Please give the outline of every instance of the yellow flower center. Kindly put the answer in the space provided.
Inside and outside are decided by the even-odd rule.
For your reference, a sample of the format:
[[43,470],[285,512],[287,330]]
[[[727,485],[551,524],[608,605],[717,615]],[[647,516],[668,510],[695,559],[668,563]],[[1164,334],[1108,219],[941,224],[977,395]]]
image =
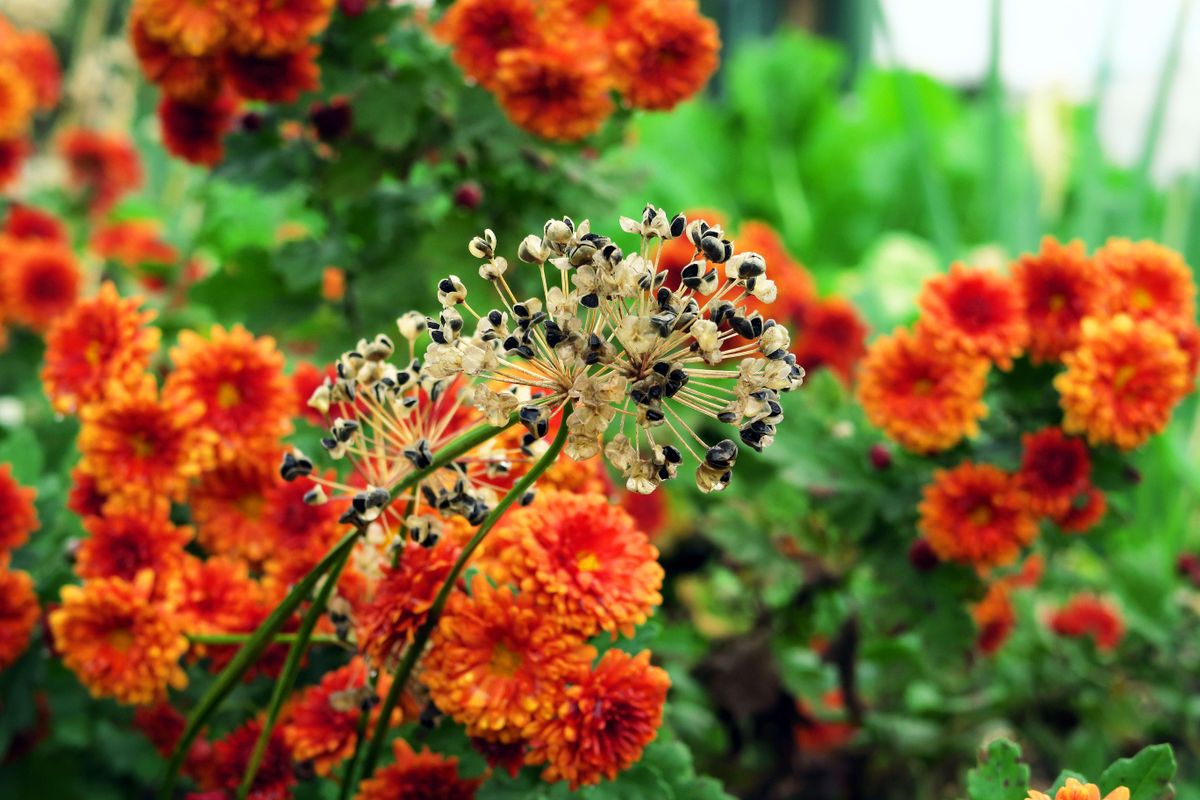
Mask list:
[[227,382],[220,385],[217,392],[217,400],[218,406],[222,409],[227,409],[232,408],[239,404],[241,398],[237,388]]
[[1141,310],[1149,310],[1153,305],[1153,298],[1147,290],[1143,287],[1138,287],[1132,291],[1131,302],[1134,308]]
[[510,649],[502,643],[495,645],[490,663],[490,671],[494,674],[509,678],[515,675],[522,665],[522,656]]
[[106,641],[113,647],[123,653],[127,652],[133,645],[135,640],[132,632],[124,628],[109,631],[106,636]]
[[1128,382],[1136,375],[1136,368],[1131,365],[1122,365],[1117,371],[1114,380],[1114,387],[1119,390],[1123,389]]
[[600,568],[600,562],[598,558],[594,553],[587,552],[580,555],[577,561],[577,568],[583,571],[590,572],[594,572]]
[[980,527],[987,525],[992,521],[993,516],[992,509],[986,505],[975,506],[968,516],[969,521],[975,526]]
[[586,19],[587,24],[594,27],[603,27],[607,26],[611,19],[612,13],[608,3],[599,3],[587,14]]
[[1053,294],[1048,301],[1048,307],[1051,312],[1059,312],[1065,305],[1065,297],[1060,294]]
[[154,447],[144,434],[136,433],[129,437],[129,444],[136,457],[141,458],[148,458],[154,454]]
[[84,356],[89,365],[94,367],[100,364],[102,347],[100,343],[96,341],[88,342],[84,352]]
[[912,389],[914,395],[922,397],[929,395],[933,387],[933,383],[928,379],[923,378],[914,382]]

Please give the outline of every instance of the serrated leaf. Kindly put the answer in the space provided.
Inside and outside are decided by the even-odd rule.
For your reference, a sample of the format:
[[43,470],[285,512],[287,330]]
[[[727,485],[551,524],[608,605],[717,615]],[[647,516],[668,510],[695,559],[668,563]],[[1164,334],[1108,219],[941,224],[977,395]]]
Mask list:
[[968,797],[972,800],[1019,800],[1027,795],[1028,790],[1030,771],[1027,765],[1020,762],[1020,748],[1011,741],[1001,739],[993,742],[980,754],[979,766],[968,773],[967,781]]
[[1130,800],[1171,800],[1177,795],[1172,783],[1177,767],[1172,748],[1166,744],[1147,746],[1133,757],[1119,760],[1110,765],[1101,776],[1099,783],[1103,795],[1122,785],[1130,790]]

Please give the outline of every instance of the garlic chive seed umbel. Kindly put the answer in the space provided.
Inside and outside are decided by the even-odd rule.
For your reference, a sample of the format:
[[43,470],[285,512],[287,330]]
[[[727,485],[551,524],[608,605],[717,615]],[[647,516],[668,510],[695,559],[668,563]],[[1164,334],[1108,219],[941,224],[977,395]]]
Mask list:
[[[438,282],[439,318],[427,320],[432,341],[425,355],[424,374],[435,380],[471,379],[465,393],[491,424],[502,425],[515,413],[526,430],[525,447],[547,435],[552,420],[570,402],[565,453],[579,461],[604,453],[633,492],[648,493],[675,476],[687,453],[697,464],[695,481],[702,492],[720,491],[728,484],[740,447],[730,438],[707,443],[680,412],[687,409],[736,428],[740,442],[758,451],[770,445],[783,414],[778,395],[801,386],[805,372],[790,352],[790,336],[784,327],[745,306],[749,297],[768,305],[777,295],[763,256],[754,252],[737,252],[720,227],[646,206],[639,219],[621,217],[620,229],[639,238],[636,252],[626,254],[610,237],[592,231],[588,220],[577,224],[567,217],[547,221],[540,236],[528,235],[516,249],[519,260],[540,272],[542,295],[520,298],[506,279],[510,262],[497,253],[497,239],[490,229],[470,241],[468,252],[482,261],[477,271],[495,290],[501,305],[479,312],[468,301],[467,288],[454,274]],[[681,271],[677,290],[667,287],[667,271],[659,269],[656,243],[685,236],[694,248],[693,258]],[[466,318],[474,319],[474,333],[467,334]]]

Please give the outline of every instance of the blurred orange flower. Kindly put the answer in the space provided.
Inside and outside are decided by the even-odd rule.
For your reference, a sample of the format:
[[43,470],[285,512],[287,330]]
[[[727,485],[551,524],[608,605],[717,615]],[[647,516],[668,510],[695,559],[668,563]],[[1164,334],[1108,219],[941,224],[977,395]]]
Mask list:
[[1037,534],[1037,524],[1027,510],[1028,502],[1015,477],[993,466],[965,461],[952,469],[936,471],[932,482],[924,488],[922,501],[919,506],[919,530],[940,558],[982,568],[1007,565],[1015,561],[1023,547],[1031,543]]

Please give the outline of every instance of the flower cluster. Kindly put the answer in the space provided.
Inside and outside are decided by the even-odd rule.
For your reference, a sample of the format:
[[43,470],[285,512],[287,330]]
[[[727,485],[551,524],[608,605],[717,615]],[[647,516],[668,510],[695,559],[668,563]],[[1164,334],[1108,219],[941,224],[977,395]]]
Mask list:
[[4,670],[18,659],[27,647],[40,615],[38,603],[32,578],[28,573],[10,568],[11,553],[22,546],[39,526],[38,518],[34,503],[36,495],[35,490],[20,485],[13,476],[10,465],[0,463],[0,671]]
[[312,41],[328,27],[334,4],[333,0],[236,0],[208,3],[179,2],[175,0],[137,0],[131,13],[130,38],[145,77],[163,90],[158,112],[165,145],[172,154],[194,163],[214,165],[223,159],[223,137],[230,128],[242,100],[290,104],[319,85],[319,70],[316,60],[321,48]]
[[435,34],[452,47],[453,57],[467,76],[492,92],[513,123],[547,139],[573,141],[596,133],[614,110],[613,92],[631,108],[667,110],[701,90],[717,66],[720,41],[716,25],[701,15],[694,0],[456,0],[435,27]]
[[20,30],[0,14],[0,188],[8,188],[18,176],[22,165],[31,148],[30,130],[36,114],[52,109],[58,103],[61,85],[61,71],[54,46],[44,34],[34,30]]

